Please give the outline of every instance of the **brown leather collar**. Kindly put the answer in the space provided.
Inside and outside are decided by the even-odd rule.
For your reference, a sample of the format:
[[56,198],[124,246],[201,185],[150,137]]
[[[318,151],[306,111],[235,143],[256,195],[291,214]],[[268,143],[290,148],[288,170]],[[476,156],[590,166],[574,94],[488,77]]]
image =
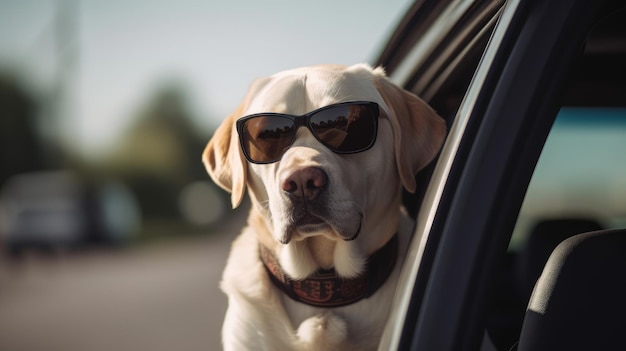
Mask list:
[[369,257],[366,267],[366,272],[358,277],[350,279],[345,279],[338,276],[334,269],[325,270],[321,269],[304,280],[293,280],[284,273],[277,259],[271,251],[264,246],[260,245],[260,256],[272,282],[292,299],[315,307],[337,307],[349,305],[374,294],[384,283],[394,268],[398,253],[398,235],[396,234],[379,250]]

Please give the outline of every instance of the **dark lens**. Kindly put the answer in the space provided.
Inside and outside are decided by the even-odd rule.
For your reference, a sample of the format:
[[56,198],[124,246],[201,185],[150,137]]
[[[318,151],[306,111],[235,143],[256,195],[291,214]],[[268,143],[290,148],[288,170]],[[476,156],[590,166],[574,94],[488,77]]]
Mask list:
[[261,163],[274,162],[281,158],[284,153],[292,143],[295,131],[295,126],[293,121],[289,118],[278,116],[259,116],[248,119],[245,123],[243,129],[243,145],[247,154],[252,161]]
[[376,122],[377,115],[373,106],[362,104],[356,104],[352,105],[342,105],[333,107],[319,112],[311,117],[311,127],[317,135],[318,139],[333,151],[338,152],[346,153],[363,151],[372,145],[376,137]]

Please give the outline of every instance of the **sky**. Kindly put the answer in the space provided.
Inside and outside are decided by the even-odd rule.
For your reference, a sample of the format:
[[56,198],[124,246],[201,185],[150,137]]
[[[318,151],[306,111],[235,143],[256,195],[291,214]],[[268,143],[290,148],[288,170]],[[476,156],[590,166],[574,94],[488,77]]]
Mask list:
[[[241,0],[0,0],[0,70],[13,72],[26,81],[28,86],[41,95],[54,89],[60,62],[69,62],[67,73],[62,75],[67,94],[61,129],[72,145],[87,154],[102,152],[115,143],[116,139],[132,122],[132,118],[163,83],[173,82],[182,87],[187,94],[196,125],[208,133],[239,104],[251,82],[256,78],[299,66],[326,63],[352,64],[362,62],[373,62],[411,2],[407,0],[383,0],[377,1],[355,0],[269,0],[265,1]],[[55,16],[56,12],[75,19],[75,23],[63,42],[66,49],[59,51],[55,43]],[[68,55],[62,61],[60,52]]]

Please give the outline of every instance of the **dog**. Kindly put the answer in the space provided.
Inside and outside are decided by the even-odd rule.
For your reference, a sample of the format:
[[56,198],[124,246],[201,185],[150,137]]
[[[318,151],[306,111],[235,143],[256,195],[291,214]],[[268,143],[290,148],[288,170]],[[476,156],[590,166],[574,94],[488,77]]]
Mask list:
[[437,156],[446,133],[445,121],[422,100],[390,82],[382,68],[373,68],[365,63],[351,66],[322,65],[289,70],[254,81],[241,105],[218,127],[203,153],[203,161],[210,176],[219,186],[231,193],[232,206],[237,208],[248,191],[251,203],[247,226],[233,242],[220,285],[229,302],[222,330],[222,342],[225,350],[372,350],[377,348],[391,307],[398,277],[413,228],[413,222],[401,208],[402,186],[411,193],[416,190],[416,174]]

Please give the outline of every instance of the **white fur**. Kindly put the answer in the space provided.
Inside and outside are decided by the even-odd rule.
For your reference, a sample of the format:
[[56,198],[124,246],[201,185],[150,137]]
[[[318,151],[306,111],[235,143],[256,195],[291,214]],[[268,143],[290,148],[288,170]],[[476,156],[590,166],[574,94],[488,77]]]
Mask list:
[[[267,277],[262,264],[258,259],[254,228],[248,226],[233,244],[221,285],[222,290],[229,296],[229,306],[223,326],[223,336],[224,350],[371,350],[376,349],[391,305],[397,279],[403,259],[399,259],[394,270],[383,287],[371,297],[351,305],[330,310],[301,304],[292,300],[274,287]],[[413,224],[406,216],[402,216],[400,228],[400,257],[404,257]]]
[[[397,279],[412,230],[412,222],[400,210],[400,192],[402,185],[412,190],[415,173],[433,159],[446,131],[442,120],[419,99],[386,81],[382,68],[373,69],[363,64],[349,67],[331,65],[310,67],[287,71],[256,81],[239,109],[222,124],[205,150],[204,161],[210,174],[216,183],[232,193],[232,203],[236,206],[247,189],[253,204],[248,225],[233,244],[221,285],[230,302],[223,328],[223,343],[226,350],[376,350],[391,304]],[[371,149],[357,154],[338,155],[321,145],[305,127],[298,130],[296,141],[278,162],[270,164],[247,164],[239,149],[234,123],[240,117],[259,112],[279,112],[299,115],[334,103],[355,100],[375,101],[381,108],[377,141]],[[374,295],[351,305],[332,309],[312,307],[292,300],[272,285],[259,258],[258,244],[264,245],[273,251],[284,271],[293,279],[303,279],[321,268],[334,268],[341,277],[352,278],[364,273],[368,257],[387,242],[397,232],[400,238],[400,253],[393,271],[384,284]],[[312,231],[304,231],[290,224],[292,204],[281,190],[281,185],[292,173],[307,167],[321,168],[328,176],[326,225]],[[356,240],[345,241],[358,231]]]

